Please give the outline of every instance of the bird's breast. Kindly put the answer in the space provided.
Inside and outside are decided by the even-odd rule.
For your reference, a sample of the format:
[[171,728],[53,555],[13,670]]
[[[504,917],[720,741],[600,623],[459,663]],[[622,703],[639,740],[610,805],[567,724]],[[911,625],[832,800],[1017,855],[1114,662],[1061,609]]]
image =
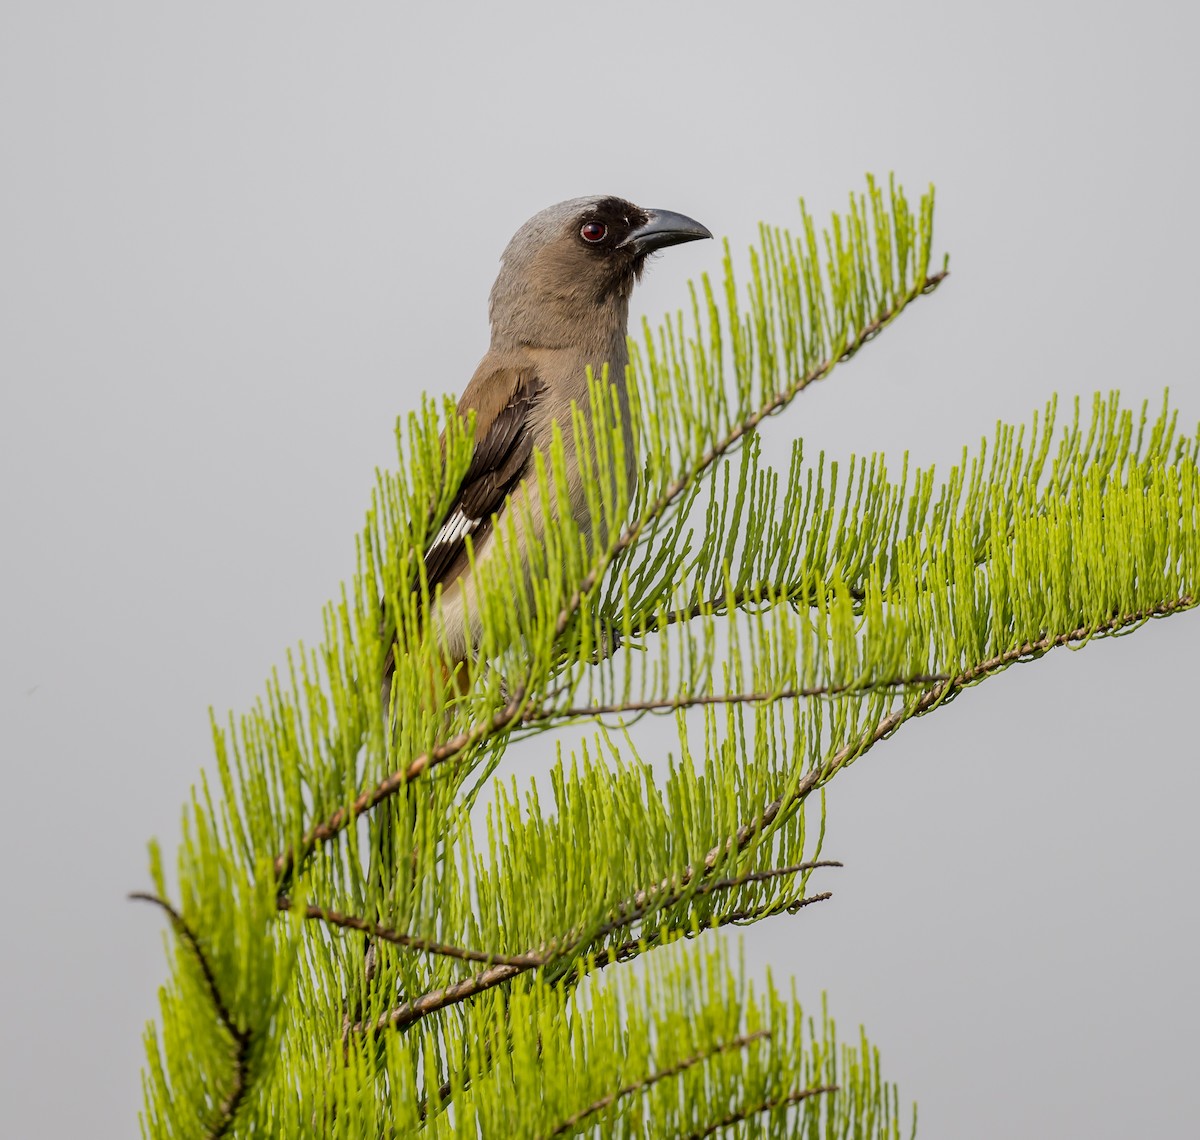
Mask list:
[[572,433],[572,403],[590,425],[592,420],[591,398],[588,381],[588,368],[599,377],[607,364],[607,374],[616,392],[625,452],[624,470],[613,473],[625,482],[625,490],[632,493],[637,471],[635,436],[630,418],[625,372],[629,357],[623,335],[618,342],[610,343],[607,350],[563,349],[530,350],[538,376],[546,385],[545,394],[536,411],[535,445],[548,457],[553,441],[555,423],[560,427],[566,452],[568,484],[572,513],[581,526],[587,524],[587,496],[580,467],[573,452],[575,446]]

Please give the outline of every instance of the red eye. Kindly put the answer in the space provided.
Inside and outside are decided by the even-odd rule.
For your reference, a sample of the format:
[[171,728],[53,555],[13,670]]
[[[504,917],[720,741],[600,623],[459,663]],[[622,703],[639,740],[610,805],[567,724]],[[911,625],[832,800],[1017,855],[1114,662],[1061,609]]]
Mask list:
[[607,227],[602,223],[594,221],[590,221],[585,223],[581,228],[580,234],[583,239],[590,243],[597,243],[604,239],[607,233]]

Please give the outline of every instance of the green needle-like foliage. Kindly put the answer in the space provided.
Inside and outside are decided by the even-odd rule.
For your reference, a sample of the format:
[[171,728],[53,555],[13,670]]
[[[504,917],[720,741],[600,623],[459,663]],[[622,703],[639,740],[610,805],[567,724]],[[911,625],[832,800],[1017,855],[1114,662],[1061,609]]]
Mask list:
[[[827,1014],[813,1020],[769,984],[756,992],[704,930],[803,911],[827,897],[835,864],[822,859],[825,784],[904,724],[1013,664],[1195,606],[1200,575],[1200,433],[1183,434],[1166,404],[1156,417],[1104,395],[1062,424],[1052,401],[1027,429],[1001,425],[941,481],[904,463],[896,477],[878,455],[844,465],[806,458],[797,440],[786,471],[764,465],[756,429],[858,351],[947,275],[931,263],[933,191],[913,210],[901,190],[871,182],[821,236],[803,208],[798,233],[763,228],[747,289],[738,289],[727,250],[723,279],[693,289],[690,313],[644,331],[628,375],[641,479],[630,501],[618,479],[626,439],[608,377],[593,377],[591,416],[577,415],[537,466],[537,491],[550,503],[564,496],[568,453],[589,471],[590,523],[553,522],[522,591],[513,514],[496,529],[500,555],[475,569],[484,630],[468,692],[442,685],[435,609],[421,558],[469,464],[474,425],[430,402],[402,426],[398,470],[379,475],[351,583],[326,611],[322,646],[294,650],[251,712],[214,727],[219,789],[203,783],[190,808],[172,885],[152,852],[153,896],[170,920],[172,974],[147,1037],[146,1136],[657,1135],[899,1136],[903,1114],[868,1042],[839,1045]],[[559,753],[547,787],[497,771],[526,738],[553,735]],[[674,726],[677,746],[648,754],[640,720]],[[390,692],[380,683],[389,652],[396,656]]]

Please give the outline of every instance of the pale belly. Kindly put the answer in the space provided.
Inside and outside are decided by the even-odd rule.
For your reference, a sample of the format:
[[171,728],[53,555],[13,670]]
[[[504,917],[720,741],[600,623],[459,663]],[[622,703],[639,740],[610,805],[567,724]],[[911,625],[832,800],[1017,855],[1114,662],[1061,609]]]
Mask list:
[[[533,474],[512,494],[507,510],[496,520],[502,536],[499,540],[493,524],[474,546],[474,571],[464,562],[460,572],[444,588],[434,607],[434,620],[451,661],[475,659],[488,650],[481,645],[484,621],[480,605],[480,592],[486,593],[485,605],[493,606],[500,635],[491,648],[497,653],[520,634],[523,624],[521,611],[531,607],[530,573],[545,575],[561,572],[562,564],[546,556],[544,511],[557,512],[556,497],[551,489],[548,505],[543,503]],[[596,547],[587,493],[576,464],[568,464],[571,473],[567,486],[575,536],[582,536],[589,551]],[[636,484],[636,461],[632,435],[627,430],[625,443],[624,488],[626,502]],[[619,528],[623,518],[609,521]],[[519,555],[513,558],[513,543]],[[517,591],[524,596],[518,602]]]

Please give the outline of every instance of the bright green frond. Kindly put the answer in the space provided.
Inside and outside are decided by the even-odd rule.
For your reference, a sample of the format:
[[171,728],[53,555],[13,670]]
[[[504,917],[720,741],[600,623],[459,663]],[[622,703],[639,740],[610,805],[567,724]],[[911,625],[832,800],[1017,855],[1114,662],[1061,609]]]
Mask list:
[[[688,311],[643,332],[627,377],[631,424],[606,373],[534,468],[526,500],[496,521],[495,554],[470,568],[482,631],[465,693],[447,679],[423,556],[469,466],[474,430],[448,403],[426,404],[400,426],[398,469],[378,475],[351,582],[326,610],[321,646],[293,650],[250,713],[213,724],[220,798],[199,797],[188,813],[174,905],[154,854],[155,893],[174,931],[159,1023],[147,1032],[146,1135],[712,1135],[899,1136],[897,1102],[867,1041],[842,1048],[827,1017],[805,1019],[794,999],[751,987],[705,931],[803,911],[814,922],[838,877],[826,845],[824,786],[901,726],[1010,665],[1195,606],[1200,588],[1200,434],[1183,434],[1167,404],[1157,417],[1105,395],[1062,427],[1053,402],[1025,428],[1001,425],[945,476],[875,456],[838,464],[794,446],[786,471],[766,466],[755,429],[856,353],[947,274],[931,265],[933,192],[912,207],[899,187],[872,182],[821,235],[803,206],[796,233],[764,226],[740,288],[727,249],[722,277],[694,286]],[[518,781],[504,766],[518,749],[555,749],[548,782]],[[566,513],[568,456],[587,473],[587,519]],[[536,502],[551,514],[543,542],[521,554]],[[632,445],[642,474],[631,497],[618,475]],[[642,729],[658,717],[653,748]]]

